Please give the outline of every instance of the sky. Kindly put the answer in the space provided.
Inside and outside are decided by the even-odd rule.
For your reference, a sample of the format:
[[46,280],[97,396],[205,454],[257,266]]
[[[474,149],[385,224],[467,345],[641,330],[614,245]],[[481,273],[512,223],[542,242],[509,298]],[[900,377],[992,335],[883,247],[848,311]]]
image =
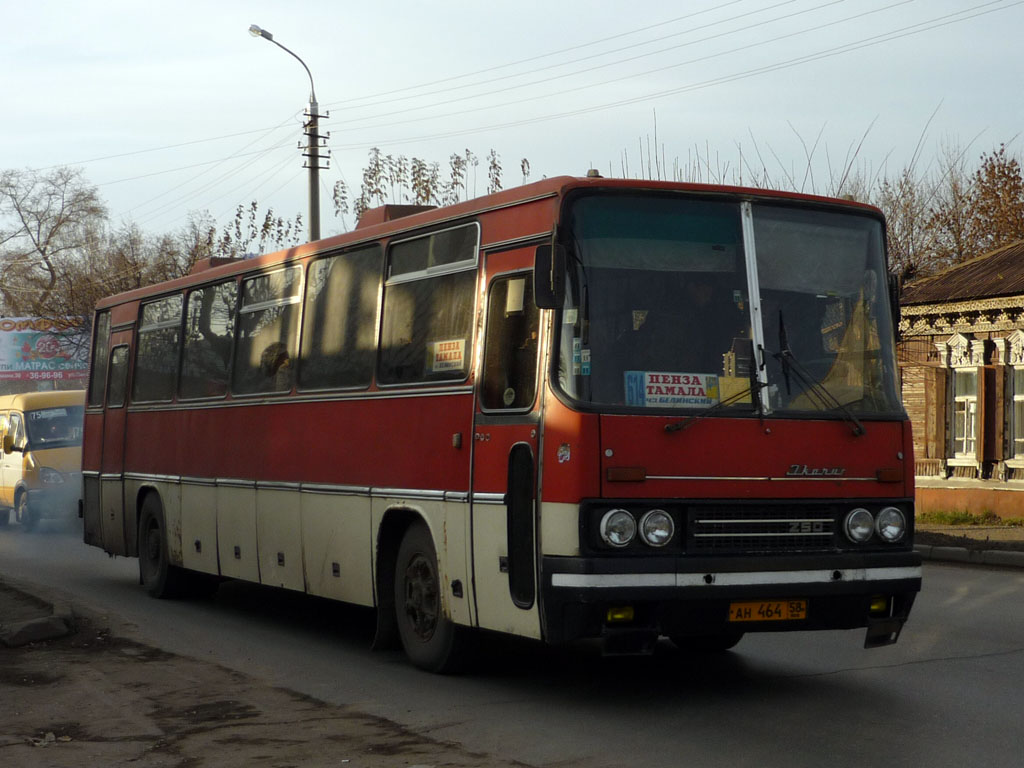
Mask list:
[[115,226],[131,222],[156,235],[184,228],[191,212],[207,211],[223,223],[252,199],[288,218],[307,212],[307,177],[299,145],[310,80],[298,61],[274,44],[247,32],[256,23],[305,62],[312,74],[330,154],[329,168],[321,172],[323,236],[351,229],[352,217],[334,218],[329,193],[340,178],[357,194],[369,150],[448,164],[450,155],[468,150],[481,159],[469,180],[470,193],[484,194],[488,152],[499,153],[506,188],[522,183],[521,158],[530,161],[529,180],[596,169],[609,176],[657,174],[654,157],[665,158],[661,176],[740,184],[764,172],[778,186],[829,195],[848,166],[872,178],[895,174],[914,158],[925,173],[947,147],[957,146],[974,159],[1004,143],[1020,156],[1024,129],[1024,0],[717,0],[614,2],[609,0],[423,1],[124,1],[0,0],[4,42],[0,46],[0,169],[75,167],[99,190]]

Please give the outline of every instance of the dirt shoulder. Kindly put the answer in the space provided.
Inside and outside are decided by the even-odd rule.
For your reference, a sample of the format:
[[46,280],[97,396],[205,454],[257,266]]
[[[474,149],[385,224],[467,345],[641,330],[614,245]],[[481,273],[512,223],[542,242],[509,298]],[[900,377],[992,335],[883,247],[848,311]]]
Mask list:
[[1015,551],[1024,552],[1024,526],[992,526],[918,525],[914,533],[914,544],[944,547],[960,547],[972,552],[983,551]]
[[[216,768],[260,766],[343,766],[375,768],[382,766],[517,766],[492,756],[468,753],[455,744],[435,741],[407,730],[397,724],[347,708],[336,707],[212,664],[178,656],[120,637],[96,617],[75,616],[73,634],[12,648],[0,644],[0,764],[23,768],[117,766]],[[49,616],[50,605],[0,581],[0,625]]]

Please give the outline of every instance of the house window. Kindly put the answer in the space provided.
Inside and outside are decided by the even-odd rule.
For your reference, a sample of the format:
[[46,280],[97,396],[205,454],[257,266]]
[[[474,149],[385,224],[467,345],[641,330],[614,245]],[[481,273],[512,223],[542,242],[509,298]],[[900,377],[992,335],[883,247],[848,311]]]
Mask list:
[[974,458],[976,454],[978,398],[977,369],[956,369],[953,376],[953,457],[958,458]]
[[1024,365],[1011,369],[1011,378],[1012,404],[1010,431],[1010,455],[1012,459],[1024,460]]

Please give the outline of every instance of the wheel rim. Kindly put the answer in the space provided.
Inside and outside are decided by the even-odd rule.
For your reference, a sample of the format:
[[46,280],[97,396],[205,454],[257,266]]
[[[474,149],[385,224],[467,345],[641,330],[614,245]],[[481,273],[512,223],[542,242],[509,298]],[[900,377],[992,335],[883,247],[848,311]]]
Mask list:
[[436,576],[432,560],[420,552],[411,559],[405,571],[405,594],[404,613],[408,623],[416,637],[425,642],[431,640],[437,625],[439,610],[439,597]]

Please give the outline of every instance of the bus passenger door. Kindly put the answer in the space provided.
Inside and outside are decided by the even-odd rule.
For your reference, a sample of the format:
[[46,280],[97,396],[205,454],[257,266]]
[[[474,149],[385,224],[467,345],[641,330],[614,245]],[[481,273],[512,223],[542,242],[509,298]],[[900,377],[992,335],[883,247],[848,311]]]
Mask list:
[[125,555],[134,550],[134,544],[127,541],[125,524],[124,483],[124,452],[131,331],[114,331],[110,338],[109,366],[107,380],[107,392],[104,410],[102,448],[100,470],[100,526],[104,550],[110,554]]
[[473,454],[472,535],[475,611],[480,627],[540,638],[539,612],[537,607],[536,502],[539,411],[537,392],[539,314],[533,299],[532,272],[522,267],[532,264],[532,248],[489,255],[483,350],[473,434]]

